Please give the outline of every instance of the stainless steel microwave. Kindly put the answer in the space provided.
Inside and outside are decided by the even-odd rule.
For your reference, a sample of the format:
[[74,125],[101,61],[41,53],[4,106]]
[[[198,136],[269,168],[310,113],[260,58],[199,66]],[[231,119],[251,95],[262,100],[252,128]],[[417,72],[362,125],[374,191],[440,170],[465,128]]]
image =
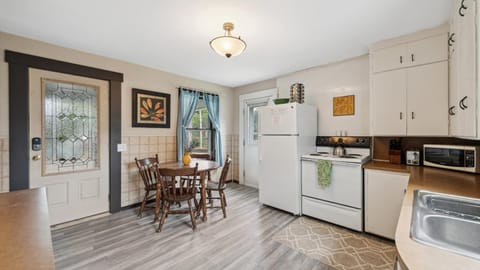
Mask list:
[[454,170],[458,170],[468,172],[479,173],[480,171],[479,161],[480,147],[472,146],[446,145],[426,144],[423,148],[424,165],[429,166],[442,168]]

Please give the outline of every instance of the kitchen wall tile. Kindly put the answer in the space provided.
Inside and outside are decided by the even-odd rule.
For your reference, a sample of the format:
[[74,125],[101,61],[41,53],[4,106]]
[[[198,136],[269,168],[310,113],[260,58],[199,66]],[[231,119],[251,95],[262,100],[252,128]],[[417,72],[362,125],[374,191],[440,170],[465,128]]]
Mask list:
[[133,145],[129,145],[127,146],[128,150],[127,150],[129,154],[134,155],[138,155],[140,153],[140,149],[139,145],[135,144]]
[[130,136],[129,139],[129,144],[132,145],[136,145],[140,144],[140,141],[138,136]]
[[140,139],[140,144],[143,145],[148,145],[149,143],[149,136],[141,136],[139,137]]
[[8,138],[0,138],[0,193],[3,192],[9,192],[9,143]]
[[157,145],[158,143],[158,137],[156,136],[149,136],[149,145]]
[[166,137],[167,136],[159,136],[157,137],[158,143],[159,144],[165,144],[167,140]]
[[168,136],[166,137],[167,139],[167,143],[171,143],[175,144],[176,142],[176,136]]

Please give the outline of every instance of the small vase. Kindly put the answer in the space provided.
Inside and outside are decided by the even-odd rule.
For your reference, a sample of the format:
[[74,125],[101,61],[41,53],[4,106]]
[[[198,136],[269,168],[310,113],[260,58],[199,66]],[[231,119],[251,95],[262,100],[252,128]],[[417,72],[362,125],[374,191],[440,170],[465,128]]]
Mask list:
[[186,151],[183,156],[183,164],[186,166],[190,164],[191,160],[191,156],[189,151]]

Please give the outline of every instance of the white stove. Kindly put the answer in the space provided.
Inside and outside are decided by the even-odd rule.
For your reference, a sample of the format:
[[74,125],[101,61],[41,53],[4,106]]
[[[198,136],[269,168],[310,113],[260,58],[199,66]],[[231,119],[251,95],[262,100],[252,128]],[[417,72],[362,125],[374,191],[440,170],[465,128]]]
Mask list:
[[[345,155],[341,156],[332,155],[334,148],[339,141],[337,137],[317,137],[316,142],[317,146],[316,153],[307,154],[302,156],[302,214],[320,219],[359,231],[363,231],[363,178],[362,165],[370,159],[370,137],[343,137],[340,141],[345,148]],[[319,160],[331,160],[331,168],[330,185],[326,186],[320,186],[317,180],[317,169]]]

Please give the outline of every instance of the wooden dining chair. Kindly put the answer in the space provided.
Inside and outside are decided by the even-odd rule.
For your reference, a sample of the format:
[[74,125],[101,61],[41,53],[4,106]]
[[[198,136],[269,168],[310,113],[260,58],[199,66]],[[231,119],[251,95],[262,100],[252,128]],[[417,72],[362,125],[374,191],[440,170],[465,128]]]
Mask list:
[[[228,154],[227,156],[218,181],[208,181],[206,187],[207,195],[207,199],[211,205],[206,208],[221,208],[225,219],[226,217],[226,205],[227,207],[226,197],[224,191],[226,187],[226,180],[231,162],[232,161]],[[213,206],[213,202],[214,198],[220,200],[220,206]],[[218,197],[212,196],[212,191],[218,192]]]
[[[157,233],[161,231],[166,218],[170,214],[190,214],[192,225],[192,229],[195,230],[196,226],[196,211],[198,204],[196,197],[197,188],[196,185],[196,179],[198,175],[198,164],[193,168],[188,167],[184,168],[157,168],[157,173],[159,177],[161,193],[163,200],[162,214],[157,231]],[[171,210],[170,208],[171,204],[179,204],[184,201],[187,201],[188,207],[187,209],[181,209]],[[192,199],[195,205],[192,208]]]
[[[158,154],[156,154],[155,157],[152,157],[141,159],[134,158],[139,171],[140,175],[144,184],[145,195],[138,213],[138,216],[141,217],[144,210],[146,206],[147,201],[152,198],[156,196],[157,184],[158,179],[156,170],[154,165],[159,163]],[[152,194],[149,193],[152,192]]]

